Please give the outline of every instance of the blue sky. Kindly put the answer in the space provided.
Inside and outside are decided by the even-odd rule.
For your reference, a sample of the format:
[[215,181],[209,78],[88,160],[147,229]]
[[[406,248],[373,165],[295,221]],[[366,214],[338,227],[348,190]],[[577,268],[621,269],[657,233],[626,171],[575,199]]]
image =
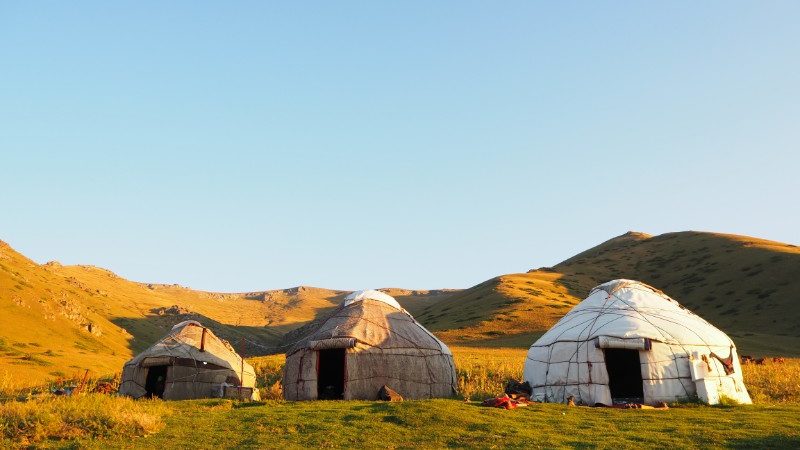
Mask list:
[[552,264],[627,230],[659,233],[692,229],[745,234],[800,244],[800,2],[327,2],[2,2],[0,10],[0,237],[36,261],[95,264],[135,280],[178,283],[207,290],[240,291],[308,285],[347,289],[392,286],[415,288],[467,287],[499,274]]

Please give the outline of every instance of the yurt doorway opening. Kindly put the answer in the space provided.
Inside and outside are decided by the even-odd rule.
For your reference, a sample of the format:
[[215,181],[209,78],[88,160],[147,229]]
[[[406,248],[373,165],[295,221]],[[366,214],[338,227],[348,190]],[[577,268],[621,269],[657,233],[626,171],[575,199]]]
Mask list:
[[168,366],[164,365],[159,366],[152,366],[148,368],[145,386],[146,394],[149,397],[154,397],[163,398],[165,387]]
[[613,402],[638,403],[642,403],[644,398],[643,391],[643,384],[639,354],[639,350],[621,349],[605,349],[605,359],[609,380],[609,385],[611,397]]
[[318,398],[322,400],[332,400],[343,399],[344,391],[344,383],[345,361],[346,354],[344,348],[338,349],[327,349],[319,351],[318,370]]

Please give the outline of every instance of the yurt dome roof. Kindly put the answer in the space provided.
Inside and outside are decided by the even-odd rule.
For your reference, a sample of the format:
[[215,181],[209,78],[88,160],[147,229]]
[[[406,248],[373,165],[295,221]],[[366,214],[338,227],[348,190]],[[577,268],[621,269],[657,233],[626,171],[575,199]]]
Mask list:
[[369,299],[385,303],[397,309],[402,310],[401,305],[391,296],[378,290],[367,289],[369,290],[362,290],[353,292],[344,298],[343,306],[348,306],[357,302]]
[[607,282],[592,289],[588,297],[572,309],[552,328],[537,341],[534,346],[546,345],[561,341],[584,341],[600,336],[607,336],[621,338],[646,338],[666,343],[681,344],[728,346],[733,344],[727,335],[662,292],[638,281],[620,279]]
[[175,325],[170,329],[173,331],[190,325],[194,326],[203,327],[203,325],[199,322],[195,320],[186,320],[181,322],[180,322]]
[[286,334],[284,338],[287,356],[309,346],[311,341],[339,338],[351,338],[366,345],[384,348],[402,348],[413,347],[441,351],[446,354],[452,354],[446,345],[417,321],[392,297],[382,292],[374,290],[366,290],[350,293],[338,308],[328,314]]

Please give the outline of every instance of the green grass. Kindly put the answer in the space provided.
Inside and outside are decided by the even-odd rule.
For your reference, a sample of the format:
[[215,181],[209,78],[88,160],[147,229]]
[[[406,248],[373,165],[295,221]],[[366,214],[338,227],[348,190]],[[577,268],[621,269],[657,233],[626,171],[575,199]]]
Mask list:
[[178,443],[203,448],[397,448],[490,447],[567,448],[577,447],[622,448],[662,447],[685,448],[693,447],[716,448],[734,447],[755,448],[775,447],[788,448],[800,446],[800,405],[733,407],[690,406],[661,411],[621,410],[541,404],[510,411],[483,407],[457,400],[412,401],[400,403],[361,402],[292,402],[272,401],[250,404],[219,400],[169,402],[173,413],[165,417],[163,429],[147,437],[134,439],[115,437],[99,440],[78,439],[68,442],[49,442],[53,446],[77,445],[82,447],[169,448]]
[[[787,448],[800,446],[800,359],[788,359],[782,364],[769,361],[764,365],[745,365],[742,373],[757,405],[713,407],[688,403],[663,411],[573,407],[556,404],[537,404],[511,411],[480,407],[478,400],[501,393],[506,379],[521,377],[525,349],[453,347],[460,393],[460,398],[397,403],[367,402],[286,402],[277,400],[255,403],[242,403],[224,400],[206,400],[171,402],[140,401],[96,395],[8,402],[0,405],[0,443],[0,448],[33,444],[46,447],[131,448],[173,447],[178,443],[201,448],[246,448],[359,447],[363,448],[520,447],[596,447],[600,448],[673,447],[677,448],[698,447]],[[280,377],[284,359],[279,355],[251,359],[265,399],[280,398]]]

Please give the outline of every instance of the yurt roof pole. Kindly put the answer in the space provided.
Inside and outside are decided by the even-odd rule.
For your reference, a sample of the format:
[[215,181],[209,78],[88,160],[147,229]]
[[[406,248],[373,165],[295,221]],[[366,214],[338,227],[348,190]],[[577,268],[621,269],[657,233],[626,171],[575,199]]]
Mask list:
[[204,327],[203,326],[202,330],[200,348],[200,352],[204,352],[205,350],[205,341],[207,329]]

